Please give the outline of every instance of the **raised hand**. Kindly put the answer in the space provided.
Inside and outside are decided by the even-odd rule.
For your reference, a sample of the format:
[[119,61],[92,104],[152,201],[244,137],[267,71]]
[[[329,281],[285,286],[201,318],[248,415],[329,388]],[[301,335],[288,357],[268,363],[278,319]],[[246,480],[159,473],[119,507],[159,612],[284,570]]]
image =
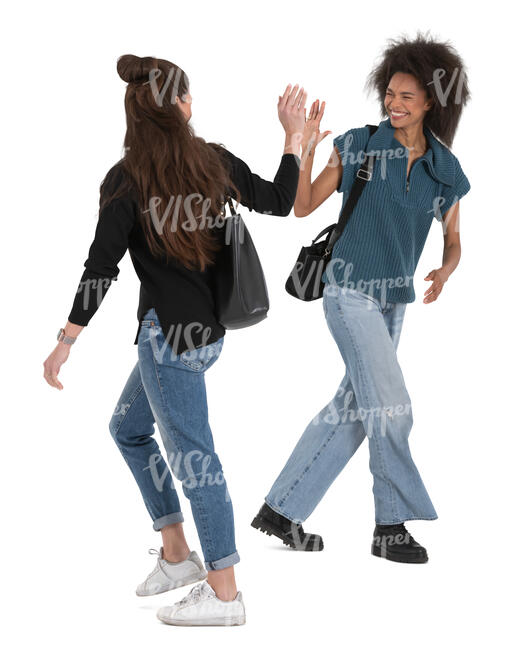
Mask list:
[[312,103],[308,117],[306,117],[303,131],[302,142],[302,151],[309,151],[316,147],[331,131],[320,132],[320,126],[321,120],[324,114],[325,106],[325,102],[323,101],[320,106],[318,98]]
[[279,96],[278,107],[278,117],[287,135],[292,136],[296,134],[301,139],[305,124],[305,104],[307,99],[307,95],[302,86],[298,91],[298,83],[292,88],[290,83],[286,88],[283,95]]

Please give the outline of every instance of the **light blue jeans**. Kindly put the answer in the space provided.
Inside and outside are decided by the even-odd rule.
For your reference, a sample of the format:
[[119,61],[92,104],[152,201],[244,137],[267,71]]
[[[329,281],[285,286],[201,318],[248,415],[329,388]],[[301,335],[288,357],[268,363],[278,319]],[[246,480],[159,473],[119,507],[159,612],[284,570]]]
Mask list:
[[[195,350],[176,355],[166,341],[154,307],[144,315],[138,339],[138,361],[131,373],[119,399],[109,425],[111,434],[135,478],[156,530],[184,520],[171,472],[181,483],[184,494],[189,499],[207,570],[216,570],[230,567],[240,559],[235,547],[233,510],[219,458],[215,452],[211,430],[209,425],[204,373],[218,359],[225,338]],[[153,436],[155,422],[167,453],[169,468]]]
[[410,453],[408,438],[413,422],[410,400],[396,355],[406,304],[386,302],[384,308],[377,299],[354,289],[326,283],[323,296],[323,306],[326,319],[346,366],[346,373],[334,397],[309,423],[265,500],[272,509],[296,523],[302,523],[311,514],[330,486],[366,437],[369,445],[370,470],[372,474],[376,524],[388,525],[416,519],[436,519],[437,515]]

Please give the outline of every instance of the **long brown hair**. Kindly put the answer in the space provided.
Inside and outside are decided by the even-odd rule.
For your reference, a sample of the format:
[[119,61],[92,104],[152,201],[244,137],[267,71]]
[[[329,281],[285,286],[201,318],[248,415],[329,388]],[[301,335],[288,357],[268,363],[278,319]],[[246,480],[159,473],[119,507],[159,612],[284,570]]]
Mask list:
[[119,164],[125,173],[123,182],[115,188],[105,179],[101,187],[101,208],[128,190],[130,185],[136,190],[141,210],[143,231],[152,254],[158,257],[174,258],[186,267],[203,271],[207,265],[213,263],[220,244],[210,226],[221,212],[222,200],[230,188],[234,188],[238,202],[241,196],[229,177],[229,165],[222,154],[224,149],[221,145],[206,142],[203,138],[196,136],[175,100],[176,95],[182,100],[189,91],[189,81],[182,69],[167,60],[129,55],[118,58],[117,69],[119,75],[127,84],[125,103],[127,129],[124,141],[125,153]]

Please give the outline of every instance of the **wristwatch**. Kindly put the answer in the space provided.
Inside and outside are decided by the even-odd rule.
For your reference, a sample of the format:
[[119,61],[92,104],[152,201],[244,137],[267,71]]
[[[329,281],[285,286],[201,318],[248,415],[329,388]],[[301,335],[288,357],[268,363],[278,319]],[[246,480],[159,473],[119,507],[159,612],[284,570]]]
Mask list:
[[65,332],[63,328],[60,328],[57,336],[57,340],[66,344],[71,345],[76,341],[77,337],[73,337],[65,335]]

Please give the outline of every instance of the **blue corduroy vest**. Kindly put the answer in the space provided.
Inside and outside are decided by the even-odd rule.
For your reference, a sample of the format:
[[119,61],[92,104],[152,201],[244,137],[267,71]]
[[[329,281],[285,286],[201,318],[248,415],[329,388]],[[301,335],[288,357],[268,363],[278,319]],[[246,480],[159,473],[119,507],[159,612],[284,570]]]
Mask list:
[[424,155],[414,161],[406,181],[409,150],[394,137],[395,128],[388,119],[380,122],[378,129],[370,139],[367,127],[351,129],[333,140],[338,149],[343,166],[342,180],[338,191],[343,193],[343,202],[347,198],[365,153],[375,153],[376,161],[371,181],[367,183],[355,208],[342,234],[336,243],[322,279],[325,283],[349,287],[366,293],[378,299],[383,306],[388,302],[414,302],[413,277],[433,219],[440,221],[450,207],[470,190],[470,184],[456,157],[448,148],[437,140],[428,127],[424,126],[424,131],[429,147]]

